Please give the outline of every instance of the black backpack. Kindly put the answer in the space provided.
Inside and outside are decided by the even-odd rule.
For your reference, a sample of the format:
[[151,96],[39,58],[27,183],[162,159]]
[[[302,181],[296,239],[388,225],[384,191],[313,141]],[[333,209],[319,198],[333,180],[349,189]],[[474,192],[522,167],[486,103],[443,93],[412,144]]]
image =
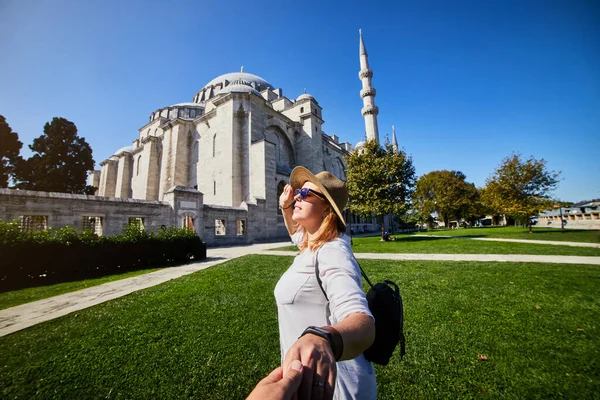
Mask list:
[[[402,300],[398,286],[394,282],[387,280],[373,285],[364,271],[356,259],[359,266],[361,273],[371,288],[369,290],[366,296],[369,308],[375,319],[375,326],[376,334],[375,339],[371,347],[364,351],[365,358],[371,362],[382,365],[387,365],[398,343],[400,343],[400,357],[402,358],[405,354],[405,337],[403,331],[403,305]],[[318,250],[315,259],[315,270],[318,283],[326,299],[329,300],[322,286],[322,282],[319,275],[318,262]]]

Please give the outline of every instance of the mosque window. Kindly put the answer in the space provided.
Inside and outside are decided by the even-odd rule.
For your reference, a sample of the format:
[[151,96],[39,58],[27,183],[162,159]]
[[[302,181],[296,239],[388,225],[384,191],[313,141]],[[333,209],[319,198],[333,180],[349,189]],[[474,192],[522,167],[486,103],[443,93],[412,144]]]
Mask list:
[[213,181],[214,196],[215,195],[216,197],[216,181]]
[[92,216],[84,216],[82,219],[82,225],[81,230],[84,231],[86,230],[91,231],[95,234],[99,236],[103,235],[102,234],[102,217]]
[[304,107],[301,107],[300,109],[300,113],[303,113],[304,111]]
[[193,231],[195,231],[194,220],[195,219],[191,216],[187,215],[182,218],[182,229],[187,229]]
[[216,138],[217,134],[215,133],[213,137],[213,141],[212,145],[213,143],[212,150],[212,156],[215,157],[216,155]]
[[140,169],[141,160],[142,156],[140,156],[142,155],[138,156],[136,168],[136,175],[139,175]]
[[136,227],[140,230],[144,230],[144,218],[138,217],[132,217],[128,218],[128,223],[130,226],[134,226]]
[[192,109],[190,111],[190,118],[195,118],[196,114],[196,110]]
[[237,236],[241,236],[245,235],[246,231],[246,220],[242,219],[240,219],[236,221],[236,226]]
[[215,235],[219,236],[223,236],[226,235],[225,219],[216,219],[215,222]]
[[47,229],[48,216],[35,215],[31,215],[27,216],[19,216],[20,228],[23,233],[24,232],[42,231]]

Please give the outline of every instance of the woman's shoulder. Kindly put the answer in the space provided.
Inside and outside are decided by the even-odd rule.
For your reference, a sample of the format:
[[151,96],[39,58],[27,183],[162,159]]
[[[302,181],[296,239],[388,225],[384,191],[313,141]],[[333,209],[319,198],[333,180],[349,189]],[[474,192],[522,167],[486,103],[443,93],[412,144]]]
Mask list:
[[350,238],[344,234],[322,245],[322,250],[324,250],[328,253],[333,252],[337,252],[352,253],[350,242]]

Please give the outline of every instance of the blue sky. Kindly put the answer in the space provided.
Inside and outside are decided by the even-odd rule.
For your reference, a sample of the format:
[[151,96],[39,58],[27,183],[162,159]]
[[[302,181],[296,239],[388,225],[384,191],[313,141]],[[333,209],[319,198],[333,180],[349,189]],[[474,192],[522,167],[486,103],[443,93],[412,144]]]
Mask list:
[[97,165],[120,147],[130,145],[154,109],[191,100],[196,91],[218,75],[240,69],[261,76],[293,100],[306,89],[323,106],[324,130],[354,144],[364,137],[359,78],[358,29],[362,28],[374,77],[379,113],[380,137],[383,141],[395,124],[399,144],[412,156],[418,175],[443,168],[465,172],[468,180],[481,187],[502,159],[515,151],[547,160],[549,169],[562,171],[562,180],[555,194],[559,199],[575,201],[600,197],[600,1],[550,1],[342,1],[306,2],[276,1],[195,1],[73,0],[39,1],[0,0],[0,112],[25,144],[23,153],[29,156],[28,144],[43,132],[43,125],[57,115],[72,120],[92,147]]

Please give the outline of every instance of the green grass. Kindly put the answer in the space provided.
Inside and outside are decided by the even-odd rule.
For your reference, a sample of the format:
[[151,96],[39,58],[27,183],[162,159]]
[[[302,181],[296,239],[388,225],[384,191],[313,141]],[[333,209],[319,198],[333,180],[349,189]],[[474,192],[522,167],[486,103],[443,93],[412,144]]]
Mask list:
[[51,285],[23,289],[0,293],[0,310],[35,301],[59,295],[118,280],[132,277],[155,271],[161,268],[153,268],[134,271],[81,281],[67,282]]
[[465,236],[516,239],[538,240],[561,241],[600,243],[600,231],[596,230],[585,230],[565,229],[564,231],[554,228],[534,227],[532,233],[529,233],[528,228],[510,226],[506,227],[500,227],[457,229],[454,230],[444,229],[431,230],[417,235],[434,235]]
[[[479,241],[458,237],[445,238],[441,237],[431,237],[415,235],[394,235],[397,241],[381,242],[380,236],[353,238],[353,251],[357,253],[416,253],[439,254],[517,254],[550,255],[593,256],[600,256],[600,248],[578,247],[554,245],[505,242]],[[297,251],[296,246],[286,246],[272,250],[284,250]]]
[[[244,398],[259,380],[280,363],[276,308],[273,296],[274,285],[293,258],[255,255],[234,260],[191,275],[0,338],[0,398],[172,398],[231,399]],[[373,280],[391,279],[400,284],[404,299],[408,353],[402,361],[395,359],[386,367],[376,367],[380,399],[411,399],[491,397],[496,398],[595,398],[600,390],[600,302],[600,268],[596,266],[552,264],[449,262],[403,262],[368,260],[362,263]],[[479,354],[486,355],[489,361],[479,361]]]

